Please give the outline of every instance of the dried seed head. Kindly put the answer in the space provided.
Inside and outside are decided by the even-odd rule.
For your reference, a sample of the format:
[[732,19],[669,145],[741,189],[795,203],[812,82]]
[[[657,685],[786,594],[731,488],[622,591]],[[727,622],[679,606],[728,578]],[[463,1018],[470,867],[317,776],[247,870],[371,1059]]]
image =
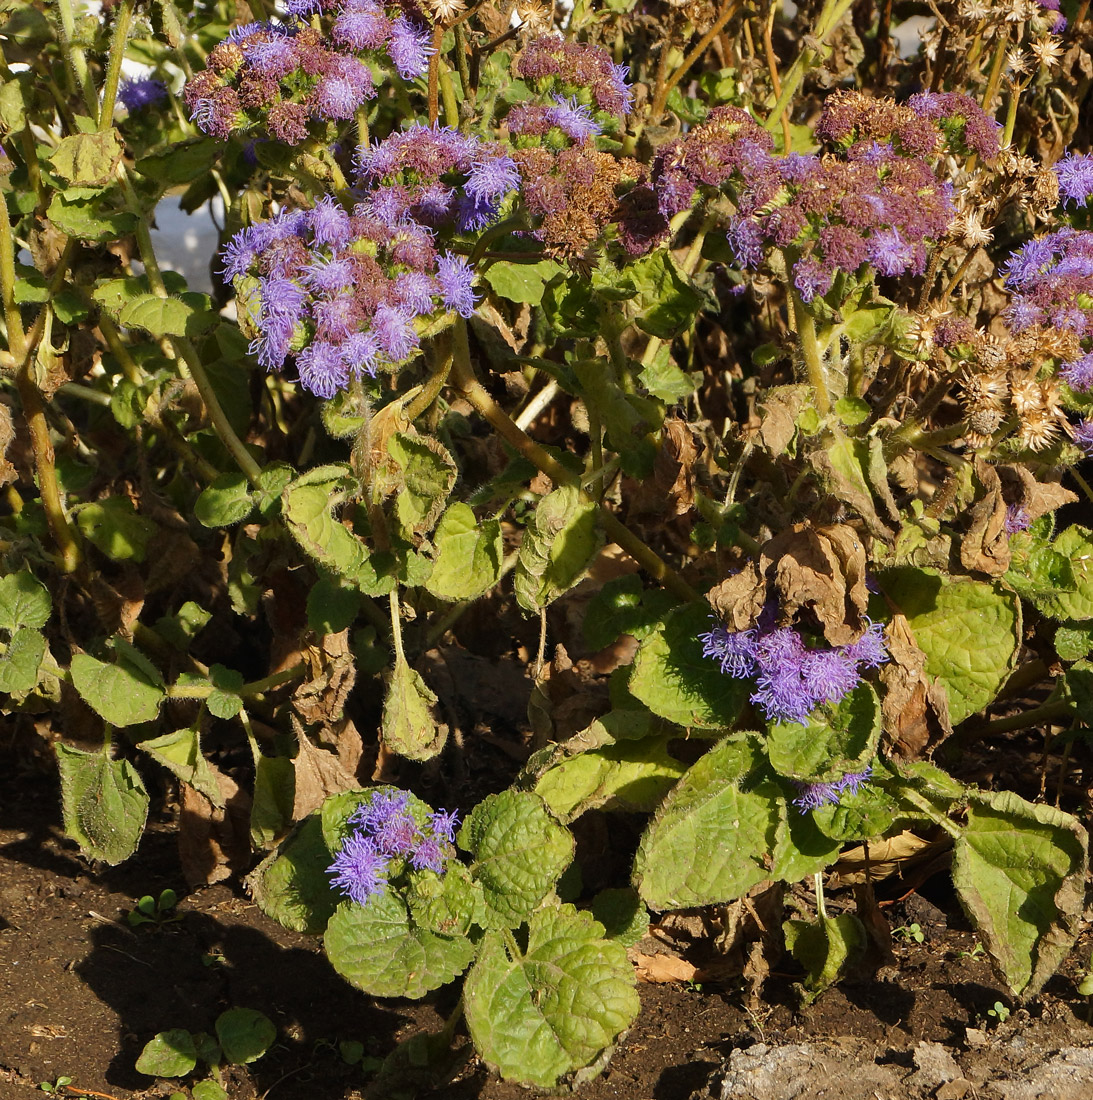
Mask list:
[[1063,53],[1063,49],[1058,39],[1050,36],[1030,43],[1030,49],[1035,59],[1040,66],[1050,72],[1061,60]]
[[1043,410],[1030,410],[1020,418],[1016,438],[1021,445],[1035,452],[1044,450],[1057,440],[1060,434],[1060,423],[1057,417]]
[[1002,422],[1003,417],[1000,410],[983,408],[971,412],[966,419],[968,443],[975,449],[986,444]]

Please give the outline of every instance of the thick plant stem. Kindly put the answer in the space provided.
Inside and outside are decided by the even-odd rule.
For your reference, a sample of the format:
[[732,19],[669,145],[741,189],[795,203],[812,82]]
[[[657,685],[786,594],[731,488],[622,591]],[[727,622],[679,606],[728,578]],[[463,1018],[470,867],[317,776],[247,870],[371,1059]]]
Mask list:
[[83,96],[84,102],[90,116],[95,118],[98,106],[86,59],[82,49],[75,42],[75,23],[71,0],[55,0],[55,5],[59,18],[62,40],[71,75],[76,86]]
[[444,106],[446,124],[453,129],[458,129],[460,124],[460,115],[458,103],[452,79],[452,72],[449,66],[441,60],[438,67],[439,73],[440,91]]
[[422,414],[433,404],[447,380],[452,366],[452,354],[450,340],[444,342],[441,337],[432,344],[437,354],[437,365],[419,393],[405,408],[405,415],[408,420],[412,421]]
[[114,10],[114,29],[107,61],[106,75],[98,119],[98,130],[103,131],[111,127],[126,45],[131,26],[135,0],[123,0]]
[[[60,568],[66,573],[74,572],[80,564],[80,549],[66,515],[56,474],[54,449],[50,438],[41,395],[34,374],[34,349],[38,341],[31,345],[22,326],[22,319],[15,298],[14,238],[5,204],[3,221],[0,230],[0,288],[9,349],[16,365],[16,384],[31,440],[41,502],[57,548]],[[40,315],[41,331],[45,332],[45,309],[49,308],[48,303]]]
[[791,290],[790,294],[800,348],[806,371],[808,381],[814,390],[817,409],[824,417],[831,412],[831,405],[825,379],[821,351],[813,318],[796,292]]
[[427,99],[428,121],[430,126],[435,125],[438,119],[439,111],[438,79],[439,75],[440,53],[443,34],[443,29],[440,25],[433,28],[432,47],[432,53],[429,59],[427,82]]
[[920,812],[923,816],[937,824],[953,838],[959,840],[962,834],[960,828],[949,819],[948,815],[933,805],[925,798],[912,789],[901,784],[897,791],[893,792],[898,800],[911,806]]
[[[200,396],[215,432],[240,469],[254,486],[258,487],[261,468],[235,432],[227,418],[193,343],[186,337],[173,336],[168,338],[173,348],[188,370]],[[124,168],[118,172],[131,210],[137,214],[138,221],[135,233],[141,258],[153,293],[162,298],[169,297],[156,258],[146,214],[141,208]]]
[[[475,376],[471,363],[465,321],[460,317],[453,330],[453,350],[452,381],[466,399],[517,452],[530,461],[558,485],[574,484],[579,486],[580,478],[571,472],[524,432],[492,398]],[[599,506],[599,517],[606,534],[621,547],[652,576],[667,588],[689,602],[699,601],[700,595],[646,544],[605,507]],[[587,501],[592,499],[582,491],[582,497]]]

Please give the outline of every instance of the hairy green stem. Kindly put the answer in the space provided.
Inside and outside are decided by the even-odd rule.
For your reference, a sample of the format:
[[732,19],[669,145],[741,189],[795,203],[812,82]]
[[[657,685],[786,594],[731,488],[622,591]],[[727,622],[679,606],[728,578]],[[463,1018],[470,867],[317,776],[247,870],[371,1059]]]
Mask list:
[[135,0],[123,0],[114,9],[114,27],[108,56],[103,95],[98,117],[98,130],[103,131],[112,127],[113,114],[122,68],[122,63],[131,26]]
[[461,120],[459,108],[452,78],[452,72],[449,66],[442,59],[438,66],[441,97],[443,101],[446,121],[447,125],[453,129],[459,129]]
[[893,793],[898,799],[915,808],[927,818],[939,826],[956,840],[962,836],[960,828],[949,819],[948,815],[940,810],[917,792],[901,784]]
[[[456,64],[460,79],[464,101],[473,106],[475,96],[472,90],[470,72],[467,57],[468,47],[466,33],[462,23],[457,23],[454,27],[454,50],[456,58]],[[473,113],[468,112],[468,122]]]
[[55,5],[59,18],[62,42],[66,58],[75,89],[80,91],[89,115],[96,118],[98,105],[86,58],[81,47],[75,43],[75,21],[71,0],[55,0]]
[[1012,715],[993,719],[968,730],[962,740],[980,739],[994,735],[1038,726],[1068,717],[1072,717],[1074,713],[1073,706],[1068,702],[1056,701],[1042,704],[1029,710]]
[[396,662],[406,664],[401,628],[398,588],[397,583],[389,592],[390,627],[393,646],[395,653]]
[[831,404],[827,389],[821,352],[814,320],[795,290],[789,290],[797,332],[799,345],[806,371],[808,381],[814,390],[817,409],[821,415],[826,416],[831,412]]
[[[300,678],[305,675],[307,669],[305,663],[299,663],[281,671],[243,685],[236,693],[245,698],[253,698],[284,684]],[[218,689],[211,683],[195,684],[190,683],[169,685],[165,690],[166,697],[181,699],[205,699]]]
[[434,369],[419,393],[405,408],[405,415],[408,420],[412,421],[427,410],[437,398],[448,378],[452,364],[451,339],[444,340],[445,332],[433,345],[438,364]]

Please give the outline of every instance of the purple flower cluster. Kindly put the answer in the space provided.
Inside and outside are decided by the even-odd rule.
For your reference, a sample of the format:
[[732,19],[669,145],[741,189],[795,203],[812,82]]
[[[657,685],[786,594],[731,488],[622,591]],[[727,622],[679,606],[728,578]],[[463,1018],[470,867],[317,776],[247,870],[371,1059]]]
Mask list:
[[792,803],[803,812],[815,811],[826,805],[837,805],[844,794],[856,795],[862,786],[872,776],[872,767],[868,766],[860,772],[846,774],[832,782],[806,783],[794,782],[801,795]]
[[461,231],[477,231],[494,221],[504,198],[520,184],[516,164],[499,143],[484,141],[451,128],[415,124],[357,153],[358,179],[370,190],[364,202],[377,216],[392,224],[407,218],[435,227],[452,222]]
[[773,612],[767,608],[754,628],[733,633],[721,625],[698,637],[703,644],[703,655],[718,661],[723,672],[735,678],[756,680],[751,701],[761,709],[768,721],[804,723],[815,708],[826,703],[837,703],[861,682],[861,670],[879,667],[889,659],[882,625],[871,623],[859,639],[852,644],[838,647],[809,648],[793,627],[775,628],[771,623]]
[[961,93],[949,92],[922,92],[910,97],[907,106],[922,118],[938,122],[950,152],[961,153],[966,151],[977,155],[984,160],[993,160],[1000,151],[1001,125],[986,113],[972,97]]
[[578,103],[576,96],[566,99],[555,95],[550,103],[539,103],[529,100],[515,105],[506,117],[509,132],[518,148],[545,144],[550,148],[560,150],[574,143],[581,143],[603,133],[603,125],[593,117],[590,105]]
[[1058,371],[1058,375],[1073,391],[1086,392],[1093,388],[1093,352],[1090,352],[1073,361],[1063,364]]
[[163,81],[153,78],[122,79],[117,90],[117,100],[131,113],[146,107],[160,105],[168,100],[168,87]]
[[1089,198],[1093,196],[1093,154],[1075,154],[1071,152],[1054,165],[1054,171],[1058,179],[1060,193],[1063,197],[1064,206],[1071,201],[1078,205],[1086,206]]
[[1070,432],[1075,444],[1083,450],[1087,456],[1093,454],[1093,418],[1088,418],[1070,426]]
[[368,60],[392,67],[406,80],[425,72],[432,46],[425,21],[394,13],[374,0],[288,0],[288,15],[302,20],[313,13],[327,17],[321,31],[305,21],[280,24],[259,22],[237,27],[209,53],[206,69],[188,82],[183,98],[193,122],[206,133],[222,138],[260,126],[285,144],[297,144],[308,137],[311,123],[351,119],[358,108],[377,94]]
[[223,273],[239,283],[240,299],[259,333],[250,349],[267,369],[280,368],[294,354],[302,386],[319,397],[331,398],[354,377],[405,361],[420,343],[413,320],[445,308],[469,317],[474,311],[473,271],[462,257],[438,252],[431,229],[406,219],[390,224],[362,202],[349,212],[327,195],[310,210],[284,211],[268,221],[244,229],[231,240],[223,255]]
[[427,829],[421,829],[409,808],[409,794],[398,790],[373,792],[369,800],[361,803],[347,822],[355,828],[346,838],[341,850],[327,870],[333,886],[358,904],[363,905],[373,896],[384,892],[394,861],[408,861],[410,868],[443,873],[447,861],[451,856],[458,813],[439,810],[429,816]]
[[1093,334],[1093,232],[1065,228],[1027,243],[1010,257],[1003,267],[1006,287],[1014,293],[1013,301],[1003,313],[1011,332],[1019,333],[1033,325],[1042,325],[1071,331],[1082,337]]
[[614,64],[606,50],[596,45],[565,40],[554,36],[542,36],[529,42],[517,58],[514,68],[515,74],[525,80],[538,96],[553,95],[574,105],[585,105],[604,116],[599,121],[604,124],[610,118],[621,121],[629,112],[633,102],[633,95],[627,79],[628,67]]
[[1016,504],[1008,504],[1003,529],[1005,534],[1012,535],[1022,532],[1028,529],[1032,522],[1025,508]]

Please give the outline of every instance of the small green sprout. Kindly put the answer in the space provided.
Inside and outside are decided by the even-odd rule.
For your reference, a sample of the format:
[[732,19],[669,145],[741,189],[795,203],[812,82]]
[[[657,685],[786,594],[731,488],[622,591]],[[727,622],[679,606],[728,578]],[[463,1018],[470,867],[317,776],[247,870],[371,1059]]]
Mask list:
[[159,926],[181,920],[181,915],[174,911],[177,904],[177,894],[170,888],[162,890],[157,900],[150,895],[141,897],[135,908],[126,914],[128,923],[132,927],[147,924]]
[[918,923],[911,923],[913,924],[898,927],[892,930],[893,937],[899,937],[907,941],[913,941],[920,944],[925,941],[925,934]]

